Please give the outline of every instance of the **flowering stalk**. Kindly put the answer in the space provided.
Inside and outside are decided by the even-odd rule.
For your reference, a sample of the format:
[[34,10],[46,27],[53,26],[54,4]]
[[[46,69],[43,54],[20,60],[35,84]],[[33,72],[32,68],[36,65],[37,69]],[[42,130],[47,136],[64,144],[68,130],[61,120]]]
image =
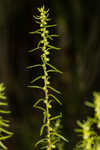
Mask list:
[[37,77],[31,81],[32,84],[38,80],[42,80],[44,85],[43,87],[35,85],[29,85],[28,87],[32,88],[36,88],[41,89],[44,93],[44,97],[39,99],[34,105],[34,107],[39,109],[43,111],[43,116],[44,116],[43,120],[43,124],[40,131],[40,135],[44,134],[46,133],[45,137],[39,141],[38,141],[36,145],[41,144],[42,144],[42,148],[44,148],[48,150],[51,150],[56,148],[56,143],[59,142],[59,138],[63,140],[67,141],[65,138],[58,133],[56,131],[53,127],[54,121],[62,117],[62,116],[61,112],[60,114],[56,116],[52,116],[51,111],[53,102],[55,101],[59,103],[60,105],[62,104],[58,98],[53,94],[50,92],[52,91],[58,94],[60,94],[60,92],[51,86],[49,73],[52,72],[62,73],[61,71],[57,69],[49,63],[50,61],[50,57],[49,57],[51,49],[52,50],[58,50],[61,48],[58,48],[50,44],[50,40],[53,40],[53,37],[57,37],[58,36],[54,34],[50,34],[49,29],[54,27],[57,25],[48,25],[48,21],[50,21],[49,17],[48,19],[49,14],[49,10],[46,11],[44,6],[40,8],[38,8],[38,10],[40,15],[38,16],[34,16],[34,17],[39,25],[40,27],[39,29],[33,32],[30,32],[30,34],[39,34],[41,38],[41,39],[38,43],[36,48],[29,51],[30,52],[37,51],[35,50],[40,50],[42,51],[41,58],[41,63],[36,65],[27,67],[28,68],[41,67],[43,71],[41,74],[43,75]]
[[[76,145],[76,146],[75,150],[79,150],[83,149],[90,150],[99,150],[100,148],[100,137],[96,131],[97,130],[97,131],[100,130],[100,94],[96,92],[93,93],[94,98],[94,102],[93,103],[86,101],[85,104],[89,107],[90,107],[94,109],[94,116],[92,118],[88,118],[86,122],[82,123],[79,121],[78,120],[78,125],[82,128],[80,129],[76,129],[76,131],[81,133],[82,139],[80,143]],[[94,129],[96,128],[97,126],[97,129]],[[94,126],[95,128],[93,128]]]
[[8,105],[8,103],[6,101],[6,97],[4,93],[5,88],[3,83],[0,83],[0,108],[1,106],[0,111],[0,115],[1,113],[0,118],[0,150],[7,150],[8,149],[7,146],[2,142],[4,141],[12,136],[14,134],[11,132],[7,130],[9,129],[5,129],[9,127],[9,122],[11,121],[4,119],[2,115],[4,114],[8,114],[11,112],[2,108],[5,107],[9,106]]
[[93,130],[92,128],[93,122],[92,118],[88,118],[87,120],[82,123],[79,121],[77,121],[77,123],[80,127],[80,129],[76,129],[76,133],[77,132],[81,133],[82,139],[82,141],[78,144],[77,145],[75,149],[75,150],[79,150],[83,149],[88,150],[93,150],[93,146],[96,134]]

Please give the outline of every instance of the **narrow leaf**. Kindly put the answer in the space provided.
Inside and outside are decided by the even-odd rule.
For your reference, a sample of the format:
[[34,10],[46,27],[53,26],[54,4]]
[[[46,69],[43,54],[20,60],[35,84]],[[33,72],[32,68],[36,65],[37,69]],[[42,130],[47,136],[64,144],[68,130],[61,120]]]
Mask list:
[[57,143],[58,141],[59,143],[59,139],[55,140],[53,141],[55,142],[52,142],[53,145]]
[[8,123],[11,121],[3,119],[2,118],[3,122]]
[[61,106],[62,104],[57,97],[56,98],[53,94],[49,94],[49,96],[50,96],[56,100]]
[[57,50],[61,50],[61,48],[58,48],[54,46],[50,45],[48,45],[49,48]]
[[6,135],[8,136],[4,136],[0,137],[0,140],[5,140],[11,137],[13,135]]
[[[59,35],[55,34],[53,34],[49,36],[53,37],[59,37]],[[59,49],[61,49],[60,47]]]
[[41,41],[39,41],[37,45],[37,47],[40,47],[41,43]]
[[42,23],[38,21],[34,21],[38,24],[40,24]]
[[9,149],[4,145],[2,141],[0,141],[0,147],[1,147],[5,150]]
[[26,67],[26,69],[29,69],[37,67],[42,67],[42,65],[40,64],[35,65]]
[[46,138],[44,138],[40,140],[35,144],[35,146],[36,148],[38,144],[39,145],[41,143],[47,142],[48,139]]
[[0,99],[1,99],[5,100],[6,98],[6,96],[0,94]]
[[48,63],[46,64],[57,72],[59,73],[63,73],[61,71],[56,68],[52,65]]
[[94,104],[90,102],[86,101],[85,104],[85,105],[89,107],[94,108]]
[[11,111],[1,110],[0,109],[0,113],[8,114],[12,112]]
[[35,107],[42,101],[44,101],[44,99],[40,98],[42,99],[40,99],[37,101],[36,102],[33,106],[34,107]]
[[33,18],[40,20],[40,16],[34,16],[33,14]]
[[62,114],[61,114],[59,115],[58,115],[49,119],[52,120],[50,121],[55,120],[62,117]]
[[39,47],[35,48],[31,50],[27,51],[29,52],[33,52],[40,49],[42,47]]
[[42,76],[39,76],[37,77],[30,82],[31,83],[33,83],[40,79],[42,79]]
[[59,94],[61,94],[61,92],[50,86],[47,86],[48,88],[55,92]]
[[0,120],[0,125],[5,127],[9,127],[10,126],[7,122],[6,124],[3,120]]
[[48,25],[46,26],[47,28],[52,27],[56,27],[58,25]]
[[66,142],[68,142],[68,140],[61,135],[57,133],[53,132],[52,134],[58,136],[58,137]]
[[76,129],[73,131],[80,133],[82,132],[82,129]]
[[47,146],[42,146],[41,149],[45,149],[45,150],[49,147]]
[[38,34],[36,33],[41,34],[40,29],[37,30],[32,32],[29,32],[29,34]]
[[44,124],[46,121],[46,117],[47,119],[46,112],[43,112],[44,117],[43,122]]
[[31,88],[35,88],[43,90],[43,87],[37,86],[32,86],[30,85],[26,87]]
[[3,132],[9,135],[12,135],[13,133],[2,128],[0,128],[0,132]]
[[58,71],[54,70],[49,70],[46,72],[51,73],[49,72],[54,72],[58,73]]
[[78,119],[77,123],[79,126],[83,128],[83,125]]
[[46,111],[43,107],[39,106],[34,107],[37,108],[43,111],[44,113]]
[[49,125],[46,124],[43,124],[40,131],[40,137],[42,135],[45,127]]
[[8,103],[4,102],[0,102],[0,106],[8,106]]

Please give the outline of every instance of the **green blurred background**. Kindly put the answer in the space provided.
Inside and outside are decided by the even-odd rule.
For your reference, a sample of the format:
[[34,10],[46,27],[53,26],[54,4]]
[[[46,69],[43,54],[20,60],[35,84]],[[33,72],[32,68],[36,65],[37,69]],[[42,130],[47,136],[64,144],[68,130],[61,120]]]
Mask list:
[[30,35],[29,32],[35,29],[37,29],[37,25],[34,20],[32,16],[37,14],[37,7],[41,7],[44,2],[46,8],[50,8],[50,16],[52,19],[51,23],[57,24],[57,32],[60,36],[58,40],[55,42],[57,47],[61,47],[62,50],[58,52],[54,55],[54,52],[51,56],[51,62],[63,71],[63,73],[61,76],[53,74],[52,79],[53,85],[62,92],[62,96],[59,98],[64,102],[62,107],[57,106],[55,109],[56,112],[62,111],[63,115],[62,122],[63,127],[62,131],[64,136],[70,141],[65,144],[65,149],[72,150],[79,139],[74,131],[77,126],[75,121],[85,119],[88,114],[89,116],[92,112],[91,109],[87,109],[84,103],[87,99],[88,100],[92,101],[92,95],[93,91],[100,91],[100,24],[100,1],[98,0],[43,0],[0,0],[0,81],[5,83],[7,88],[7,92],[10,108],[12,112],[11,118],[11,130],[16,134],[10,139],[8,144],[9,150],[34,150],[34,143],[39,139],[39,135],[40,127],[42,123],[42,117],[41,112],[34,109],[32,107],[34,103],[39,97],[40,91],[36,90],[28,89],[26,86],[33,77],[40,73],[39,70],[30,70],[28,71],[25,69],[28,65],[37,64],[39,60],[40,55],[35,53],[34,55],[28,53],[28,50],[33,48],[36,44],[40,37]]

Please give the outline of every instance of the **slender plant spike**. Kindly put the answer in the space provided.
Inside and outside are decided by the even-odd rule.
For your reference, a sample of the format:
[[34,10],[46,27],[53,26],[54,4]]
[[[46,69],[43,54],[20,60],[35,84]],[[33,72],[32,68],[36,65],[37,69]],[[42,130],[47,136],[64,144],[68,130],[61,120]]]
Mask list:
[[4,143],[5,140],[9,138],[13,135],[13,133],[7,130],[9,129],[6,128],[9,128],[10,124],[9,125],[10,121],[5,119],[4,119],[3,115],[4,116],[3,114],[9,114],[10,112],[11,111],[7,111],[4,107],[7,107],[8,105],[7,100],[6,102],[6,97],[4,92],[5,90],[4,84],[2,83],[0,83],[0,150],[7,150],[8,149],[6,145]]
[[[36,23],[40,24],[39,25],[39,29],[35,31],[30,32],[30,34],[39,34],[41,38],[37,45],[37,47],[28,51],[31,52],[38,51],[38,50],[42,51],[41,57],[41,62],[40,64],[27,67],[29,69],[36,67],[42,67],[42,71],[43,70],[40,76],[36,77],[31,81],[29,86],[27,87],[41,89],[44,93],[44,97],[35,102],[34,107],[43,111],[43,124],[40,131],[40,135],[44,136],[44,138],[43,138],[36,143],[36,146],[40,144],[40,148],[43,149],[49,150],[56,149],[58,144],[62,142],[61,140],[66,141],[67,141],[59,132],[57,127],[54,126],[57,120],[59,120],[62,116],[62,114],[61,113],[56,116],[53,116],[51,112],[51,111],[53,108],[52,102],[56,102],[61,105],[62,104],[60,100],[54,95],[54,93],[60,94],[60,92],[53,87],[51,85],[49,72],[53,72],[62,73],[61,71],[52,65],[50,63],[50,57],[49,57],[51,49],[52,50],[60,50],[60,48],[58,48],[50,44],[50,40],[53,40],[53,37],[58,37],[58,35],[52,34],[50,34],[49,28],[52,28],[57,26],[55,25],[48,25],[48,21],[52,20],[48,18],[49,14],[49,10],[45,10],[45,8],[44,6],[40,8],[38,8],[39,14],[39,16],[32,16],[36,19]],[[39,86],[41,85],[36,85],[36,81],[42,80],[43,82],[43,87]],[[60,123],[59,121],[59,125],[60,127]],[[35,85],[33,85],[34,83]],[[53,95],[52,93],[53,92]]]
[[80,143],[77,144],[75,149],[73,150],[100,150],[100,136],[97,131],[99,131],[100,129],[100,93],[95,92],[93,93],[94,99],[93,103],[86,101],[85,103],[87,106],[92,108],[93,110],[94,108],[94,116],[90,118],[89,116],[88,118],[85,122],[84,120],[83,123],[79,121],[77,121],[77,123],[80,128],[75,130],[77,131],[76,132],[80,133],[78,134],[81,135],[82,139],[81,139]]

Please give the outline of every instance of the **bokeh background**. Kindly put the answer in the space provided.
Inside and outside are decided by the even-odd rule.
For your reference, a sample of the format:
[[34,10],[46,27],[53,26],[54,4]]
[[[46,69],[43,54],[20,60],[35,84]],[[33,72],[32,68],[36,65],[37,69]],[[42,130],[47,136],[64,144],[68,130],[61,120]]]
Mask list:
[[82,120],[86,118],[86,116],[91,115],[92,111],[85,106],[84,103],[87,100],[93,101],[92,95],[93,91],[100,91],[100,1],[98,0],[43,0],[0,0],[0,82],[4,82],[7,88],[7,94],[10,108],[12,112],[10,117],[11,123],[11,129],[14,133],[14,136],[9,140],[8,145],[9,150],[34,150],[34,144],[39,138],[40,127],[42,123],[42,117],[41,112],[34,109],[32,107],[34,103],[37,99],[41,91],[29,89],[26,86],[30,81],[35,76],[40,73],[39,70],[30,70],[24,69],[28,66],[33,64],[37,64],[40,55],[38,53],[30,54],[28,52],[29,49],[32,49],[39,39],[39,36],[33,36],[28,33],[38,27],[34,20],[32,16],[37,14],[37,7],[41,7],[44,2],[46,8],[50,8],[50,17],[52,18],[51,23],[57,24],[56,32],[60,35],[58,39],[54,41],[57,47],[61,47],[62,50],[56,53],[51,54],[51,62],[61,70],[63,71],[63,74],[59,76],[54,74],[52,77],[52,81],[55,87],[62,92],[62,96],[60,97],[63,102],[63,106],[55,108],[55,112],[59,113],[61,110],[63,114],[62,123],[63,126],[62,133],[70,142],[65,144],[65,149],[72,150],[75,146],[79,139],[74,131],[77,126],[76,123],[77,120]]

